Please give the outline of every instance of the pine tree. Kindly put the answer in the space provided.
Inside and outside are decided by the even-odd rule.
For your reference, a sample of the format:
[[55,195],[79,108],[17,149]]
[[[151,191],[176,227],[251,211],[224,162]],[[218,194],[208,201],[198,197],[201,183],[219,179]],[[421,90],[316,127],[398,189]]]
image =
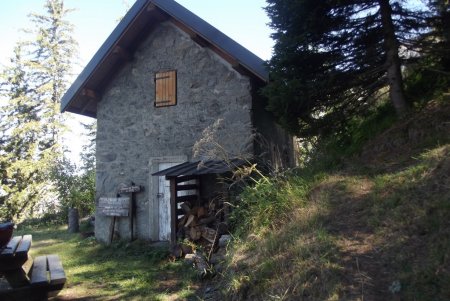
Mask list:
[[38,154],[39,137],[42,131],[39,115],[41,108],[34,98],[29,83],[28,69],[22,55],[22,45],[18,44],[14,50],[15,54],[11,61],[11,66],[2,73],[2,96],[8,100],[6,105],[2,106],[0,111],[1,119],[0,125],[1,133],[0,156],[1,186],[3,194],[0,198],[0,203],[2,207],[0,218],[11,220],[19,219],[22,213],[31,210],[41,192],[44,188],[42,183],[43,175],[41,165],[36,159]]
[[66,10],[62,0],[47,0],[44,6],[47,14],[31,14],[30,19],[34,25],[32,30],[26,31],[32,39],[17,46],[10,66],[3,73],[1,82],[2,92],[1,96],[6,104],[0,108],[1,119],[0,124],[0,173],[1,177],[0,212],[0,219],[19,220],[25,216],[32,214],[38,201],[48,200],[53,190],[53,184],[50,180],[51,166],[62,157],[63,150],[61,144],[63,129],[63,116],[59,112],[60,98],[66,89],[76,48],[76,44],[72,37],[72,25],[64,19],[71,10]]
[[58,147],[57,151],[61,152],[60,145],[56,144],[61,141],[61,136],[63,133],[64,115],[59,113],[60,100],[68,86],[73,64],[73,60],[76,54],[77,48],[77,44],[72,36],[73,30],[73,25],[64,19],[73,10],[69,9],[65,9],[63,0],[47,0],[44,6],[46,10],[46,14],[30,14],[30,20],[34,25],[34,29],[28,32],[35,37],[28,45],[31,50],[29,59],[32,64],[33,74],[33,80],[36,84],[35,88],[40,102],[44,104],[42,115],[42,122],[46,124],[45,131],[45,139],[40,143],[43,149],[53,148]]
[[268,107],[275,115],[283,126],[295,134],[302,136],[310,136],[332,132],[344,127],[347,121],[357,114],[363,114],[370,108],[382,89],[387,88],[393,105],[399,115],[406,114],[409,105],[404,95],[404,87],[401,69],[406,60],[413,58],[402,54],[402,50],[412,48],[421,33],[428,30],[424,17],[426,12],[409,9],[404,1],[373,0],[331,0],[325,1],[303,0],[268,0],[267,12],[271,18],[271,25],[275,30],[273,37],[276,42],[273,56],[269,63],[271,81],[263,92],[269,99]]

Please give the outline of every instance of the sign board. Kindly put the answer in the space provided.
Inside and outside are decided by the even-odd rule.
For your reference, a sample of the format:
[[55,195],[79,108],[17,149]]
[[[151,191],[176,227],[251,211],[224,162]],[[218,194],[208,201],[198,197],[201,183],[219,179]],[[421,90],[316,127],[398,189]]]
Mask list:
[[130,197],[119,197],[113,198],[101,197],[99,200],[98,207],[99,213],[106,216],[114,216],[118,217],[129,216],[130,206]]
[[133,193],[141,191],[141,186],[140,186],[132,185],[134,186],[120,188],[118,191],[118,193]]

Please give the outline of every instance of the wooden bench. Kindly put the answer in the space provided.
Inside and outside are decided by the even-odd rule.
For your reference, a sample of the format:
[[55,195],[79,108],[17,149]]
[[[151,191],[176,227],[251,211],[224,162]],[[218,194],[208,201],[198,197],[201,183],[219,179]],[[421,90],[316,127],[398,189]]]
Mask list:
[[0,275],[3,275],[8,281],[10,288],[0,290],[0,301],[33,300],[47,300],[47,298],[55,296],[63,288],[66,281],[66,276],[60,259],[58,255],[37,256],[34,260],[27,254],[31,246],[32,235],[16,236],[9,242],[7,248],[3,250],[0,255]]
[[45,287],[49,291],[58,291],[62,289],[66,281],[65,273],[58,255],[49,255],[45,256],[35,257],[33,267],[31,271],[30,280],[31,286],[37,288],[41,287]]
[[9,290],[0,291],[0,300],[5,301],[17,301],[21,300],[36,301],[46,300],[50,297],[55,297],[64,286],[66,281],[65,273],[58,255],[48,255],[36,257],[29,272],[29,281],[28,285],[9,289]]

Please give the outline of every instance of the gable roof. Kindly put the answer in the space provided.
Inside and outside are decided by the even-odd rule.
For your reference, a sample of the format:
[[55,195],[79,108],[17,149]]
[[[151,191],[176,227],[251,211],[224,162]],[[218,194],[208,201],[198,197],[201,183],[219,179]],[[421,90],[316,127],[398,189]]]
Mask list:
[[208,47],[227,61],[239,72],[253,77],[264,82],[268,81],[268,73],[264,65],[264,61],[208,23],[173,0],[137,0],[125,16],[106,40],[91,60],[66,92],[61,101],[61,112],[71,112],[91,117],[96,117],[97,102],[101,99],[104,89],[121,67],[132,59],[133,54],[137,49],[139,45],[159,23],[167,20],[171,21],[182,30],[189,34],[192,39],[203,47]]

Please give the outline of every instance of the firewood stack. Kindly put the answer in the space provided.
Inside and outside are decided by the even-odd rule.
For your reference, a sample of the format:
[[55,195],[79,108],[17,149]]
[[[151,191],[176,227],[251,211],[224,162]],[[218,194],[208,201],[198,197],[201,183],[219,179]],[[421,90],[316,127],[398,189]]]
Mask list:
[[205,261],[211,267],[210,259],[219,249],[219,238],[228,231],[228,226],[223,220],[223,210],[220,209],[217,201],[212,201],[201,206],[194,205],[190,202],[185,202],[180,205],[182,211],[184,215],[178,219],[178,229],[177,237],[178,241],[188,241],[193,243],[191,244],[197,246],[202,250],[204,255],[200,255],[198,251],[193,254],[194,250],[184,244],[179,245],[172,250],[178,254],[172,254],[177,257],[185,256],[186,260],[194,263],[199,272],[204,277],[208,272],[205,268]]

